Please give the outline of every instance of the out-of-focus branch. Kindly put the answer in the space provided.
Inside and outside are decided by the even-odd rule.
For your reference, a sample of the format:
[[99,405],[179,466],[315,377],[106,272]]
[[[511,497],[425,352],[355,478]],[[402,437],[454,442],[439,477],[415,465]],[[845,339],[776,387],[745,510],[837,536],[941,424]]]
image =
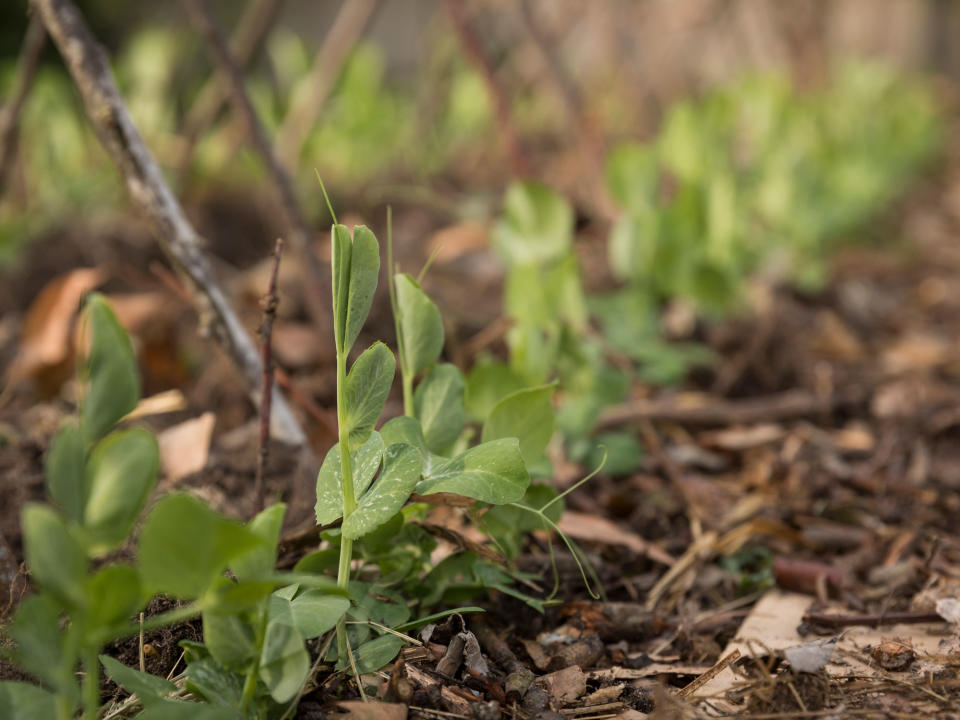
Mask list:
[[350,53],[361,38],[379,4],[379,0],[344,0],[339,12],[326,36],[322,46],[316,56],[309,74],[295,89],[292,103],[277,137],[277,154],[287,169],[292,173],[296,171],[303,147],[322,110],[325,103]]
[[[263,373],[256,347],[240,322],[215,279],[208,261],[201,251],[200,239],[166,182],[161,170],[145,145],[119,93],[105,54],[71,0],[32,0],[32,5],[58,48],[82,98],[87,116],[95,132],[122,174],[133,202],[149,217],[162,247],[184,280],[197,304],[202,326],[210,331],[241,371],[246,381],[251,399],[259,406],[259,384]],[[284,398],[274,389],[271,429],[275,438],[305,448],[306,436]]]
[[206,40],[221,72],[228,78],[233,106],[245,124],[249,141],[264,163],[279,199],[282,213],[289,228],[292,242],[295,248],[305,255],[310,273],[304,286],[309,312],[319,330],[329,326],[327,307],[330,296],[322,291],[323,283],[329,275],[313,252],[311,238],[313,234],[303,213],[290,176],[281,165],[271,145],[267,132],[253,106],[245,87],[243,75],[231,53],[220,29],[203,0],[182,0],[192,21]]
[[604,144],[593,120],[587,112],[580,92],[571,75],[556,51],[556,44],[541,29],[537,22],[531,0],[519,0],[519,10],[528,33],[544,59],[550,77],[562,97],[574,130],[578,135],[580,153],[585,173],[591,178],[594,200],[602,214],[612,217],[617,213],[607,193],[604,178],[604,163],[605,153]]
[[278,274],[283,250],[283,240],[278,238],[275,244],[272,269],[267,291],[262,300],[263,315],[260,329],[261,343],[261,360],[263,368],[261,387],[261,399],[259,422],[258,451],[255,478],[255,488],[254,515],[264,509],[264,477],[269,454],[269,427],[271,412],[271,402],[274,374],[272,351],[272,332],[279,302],[277,287]]
[[496,122],[504,143],[506,153],[513,174],[519,177],[527,178],[532,175],[531,167],[521,144],[513,120],[508,96],[495,71],[493,64],[487,55],[468,18],[464,0],[444,0],[444,5],[460,44],[468,59],[481,74],[493,103]]
[[[229,44],[230,51],[239,68],[245,69],[259,53],[268,34],[279,12],[284,0],[251,0],[237,24]],[[191,150],[197,139],[213,122],[230,95],[229,78],[219,69],[202,87],[188,113],[184,122],[183,133]],[[186,158],[192,153],[188,150]]]
[[0,193],[5,186],[7,178],[15,159],[20,116],[29,93],[46,43],[46,32],[41,21],[34,16],[30,21],[18,57],[15,76],[8,96],[0,110]]

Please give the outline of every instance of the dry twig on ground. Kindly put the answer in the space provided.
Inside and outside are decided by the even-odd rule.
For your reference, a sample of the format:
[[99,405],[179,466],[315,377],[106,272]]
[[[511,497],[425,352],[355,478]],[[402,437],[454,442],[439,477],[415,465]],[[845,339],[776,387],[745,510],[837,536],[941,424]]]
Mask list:
[[[209,262],[202,252],[200,238],[167,184],[162,172],[144,143],[119,93],[103,49],[93,36],[75,5],[69,0],[33,0],[32,4],[60,52],[82,98],[86,113],[98,137],[122,173],[132,200],[149,218],[162,247],[188,286],[197,305],[203,327],[211,332],[239,368],[246,380],[250,397],[258,405],[262,366],[256,348],[214,277]],[[284,398],[274,390],[271,428],[274,437],[297,446],[305,446],[305,434]]]

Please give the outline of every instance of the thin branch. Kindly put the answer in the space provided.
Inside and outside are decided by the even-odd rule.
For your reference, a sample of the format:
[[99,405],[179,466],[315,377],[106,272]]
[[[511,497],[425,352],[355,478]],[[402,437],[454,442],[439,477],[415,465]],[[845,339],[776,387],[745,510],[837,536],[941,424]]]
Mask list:
[[[230,51],[240,69],[245,69],[259,53],[284,1],[285,0],[253,0],[247,6],[236,27],[229,43]],[[204,130],[211,125],[230,96],[229,78],[221,70],[217,70],[202,87],[188,113],[184,122],[183,133],[191,149]],[[189,150],[186,155],[187,160],[191,154]]]
[[279,302],[277,290],[277,280],[283,249],[283,240],[278,238],[275,245],[273,265],[267,292],[262,300],[263,316],[260,330],[261,340],[261,362],[263,367],[261,389],[261,403],[259,411],[259,443],[255,481],[255,513],[259,513],[264,508],[264,475],[269,453],[269,429],[271,409],[271,397],[273,385],[272,331]]
[[322,110],[325,103],[350,53],[362,37],[379,4],[379,0],[345,0],[342,5],[316,56],[308,77],[297,86],[291,106],[277,135],[277,154],[290,173],[296,171],[303,147]]
[[14,163],[20,117],[31,88],[46,42],[46,32],[41,21],[35,15],[30,21],[17,60],[16,72],[10,92],[0,111],[0,193],[5,186],[8,175]]
[[[71,0],[32,0],[32,4],[58,48],[82,98],[87,116],[98,137],[122,173],[133,202],[150,219],[162,247],[183,278],[197,304],[202,327],[210,331],[241,371],[247,382],[251,399],[259,406],[259,384],[262,368],[256,347],[237,317],[213,275],[209,262],[202,252],[200,238],[188,220],[131,118],[117,88],[105,54]],[[305,447],[306,436],[284,398],[274,389],[271,428],[274,437],[294,445]]]
[[514,125],[508,96],[494,68],[468,18],[464,0],[444,0],[444,5],[460,44],[468,59],[481,74],[493,103],[495,118],[505,146],[505,151],[514,176],[529,178],[532,174],[531,167],[519,139],[519,135]]
[[203,0],[182,0],[191,20],[207,41],[216,63],[222,72],[229,78],[231,97],[234,108],[245,123],[249,141],[264,163],[280,202],[280,207],[290,231],[290,236],[294,247],[306,257],[309,271],[305,289],[307,303],[311,316],[319,330],[329,324],[328,310],[329,298],[321,289],[319,282],[328,277],[328,272],[322,265],[313,251],[311,240],[313,234],[307,222],[290,177],[279,162],[270,142],[267,132],[253,106],[245,87],[243,75],[225,40],[220,29]]

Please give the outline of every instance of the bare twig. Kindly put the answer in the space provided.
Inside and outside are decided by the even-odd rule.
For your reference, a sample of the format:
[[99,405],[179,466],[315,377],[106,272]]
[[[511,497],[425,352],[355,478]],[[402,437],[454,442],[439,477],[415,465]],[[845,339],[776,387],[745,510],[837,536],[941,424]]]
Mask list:
[[246,125],[250,142],[263,161],[279,198],[281,210],[290,231],[290,237],[295,248],[305,255],[309,270],[305,291],[308,308],[313,319],[319,330],[326,327],[329,321],[327,304],[329,299],[318,283],[329,276],[311,248],[312,232],[303,213],[291,179],[279,162],[273,150],[265,128],[255,110],[245,88],[244,79],[220,29],[203,0],[182,0],[192,21],[205,38],[219,68],[229,79],[232,103]]
[[486,53],[468,18],[464,0],[444,0],[445,7],[462,48],[468,59],[481,74],[493,103],[496,121],[505,145],[505,149],[513,174],[519,177],[530,177],[532,173],[530,165],[519,139],[519,135],[514,125],[508,96],[500,80],[497,76],[492,62]]
[[343,3],[316,56],[308,77],[296,89],[291,105],[277,136],[277,155],[291,173],[296,171],[303,146],[321,111],[350,53],[362,36],[379,4],[379,0],[349,0]]
[[916,611],[906,611],[872,614],[835,615],[822,613],[806,613],[803,617],[803,622],[813,626],[817,626],[825,628],[838,628],[856,626],[879,627],[885,625],[943,623],[948,622],[936,612]]
[[0,111],[0,193],[5,186],[7,177],[14,162],[20,115],[33,83],[39,62],[46,44],[46,32],[41,21],[35,15],[30,21],[18,57],[16,71],[11,89]]
[[255,513],[259,513],[264,508],[264,475],[269,453],[269,431],[273,382],[272,331],[279,300],[277,289],[277,278],[283,250],[283,240],[278,238],[275,245],[273,265],[267,292],[262,300],[263,316],[260,330],[261,340],[261,362],[263,367],[261,389],[261,403],[259,411],[259,442],[255,481]]
[[[253,0],[247,6],[234,31],[229,44],[232,55],[240,69],[246,68],[260,52],[264,41],[278,14],[284,0]],[[184,122],[183,133],[189,146],[184,158],[184,165],[188,161],[197,138],[212,124],[230,95],[229,78],[219,69],[202,87],[188,113]]]
[[[164,250],[183,278],[197,304],[202,326],[211,332],[239,368],[247,381],[251,399],[259,406],[259,384],[262,368],[256,347],[238,319],[214,277],[208,261],[201,251],[199,236],[184,214],[155,160],[146,147],[118,91],[104,51],[93,36],[75,5],[69,0],[32,0],[32,4],[58,48],[82,98],[87,115],[100,140],[122,173],[132,200],[149,218]],[[271,428],[274,437],[294,445],[305,446],[305,434],[283,397],[274,389]]]

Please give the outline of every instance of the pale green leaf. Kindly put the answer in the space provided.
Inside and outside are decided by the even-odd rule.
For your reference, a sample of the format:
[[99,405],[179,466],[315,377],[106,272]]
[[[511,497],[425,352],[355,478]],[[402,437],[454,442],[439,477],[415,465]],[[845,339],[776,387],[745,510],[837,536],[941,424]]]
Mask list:
[[355,362],[346,378],[344,420],[351,447],[358,447],[367,441],[381,414],[392,385],[395,373],[395,359],[393,354],[385,344],[377,342],[363,352]]
[[331,227],[331,262],[334,324],[335,342],[338,352],[346,353],[344,346],[349,301],[348,297],[350,282],[350,271],[353,245],[349,229],[342,225],[336,224]]
[[75,607],[82,607],[86,604],[85,581],[87,566],[87,559],[82,547],[56,512],[48,506],[30,503],[26,505],[22,513],[22,531],[26,564],[36,584],[50,591],[63,601]]
[[418,375],[436,362],[440,355],[444,342],[444,330],[441,315],[436,305],[423,291],[412,277],[406,274],[396,274],[395,279],[400,331],[403,341],[401,345],[403,353],[401,360],[404,371],[414,376]]
[[216,662],[225,668],[236,671],[244,671],[256,655],[255,632],[250,623],[241,614],[212,611],[203,611],[202,616],[203,636],[205,645]]
[[139,612],[147,600],[142,591],[139,575],[133,567],[119,564],[105,567],[96,572],[88,581],[87,593],[90,605],[87,620],[91,627],[108,627],[125,623],[132,616]]
[[84,501],[83,496],[85,451],[83,438],[78,425],[71,423],[62,427],[52,442],[45,461],[45,477],[47,492],[69,521],[79,524],[82,518]]
[[540,459],[553,433],[555,424],[555,412],[551,401],[556,384],[550,384],[515,392],[503,398],[493,407],[483,427],[481,440],[485,442],[502,438],[514,437],[518,439],[524,462],[528,465]]
[[353,345],[366,319],[373,301],[378,279],[380,265],[379,246],[374,234],[364,225],[354,226],[348,297],[342,352],[347,353]]
[[444,492],[454,493],[492,504],[499,504],[516,501],[523,497],[530,481],[516,438],[504,438],[479,445],[454,458],[441,466],[417,485],[416,492],[422,495]]
[[[339,442],[329,450],[318,472],[315,510],[318,525],[328,525],[343,515],[342,484],[342,472]],[[359,498],[368,487],[380,466],[384,449],[384,442],[380,433],[373,431],[366,442],[351,454],[355,498]]]
[[350,600],[344,596],[333,595],[321,590],[308,590],[291,601],[291,611],[294,622],[302,637],[306,639],[317,637],[334,628],[341,618],[350,607]]
[[426,445],[430,451],[441,454],[449,450],[458,437],[465,423],[465,412],[463,398],[465,385],[462,376],[457,368],[450,364],[437,364],[432,369],[418,386],[414,395],[414,410],[416,417],[420,420]]
[[467,376],[464,399],[466,408],[472,418],[479,421],[484,421],[496,403],[504,397],[524,387],[522,380],[506,365],[498,361],[488,361],[476,364]]
[[570,252],[572,245],[574,214],[567,200],[545,184],[528,181],[514,183],[508,188],[504,201],[503,216],[493,229],[493,242],[496,249],[509,265],[540,264],[556,260]]
[[278,703],[288,703],[299,691],[306,678],[310,668],[310,657],[307,651],[302,637],[295,624],[289,602],[280,598],[271,597],[270,612],[259,663],[259,676],[267,687],[273,700]]
[[377,480],[369,492],[364,495],[351,515],[345,519],[342,528],[343,536],[349,539],[357,539],[372,531],[392,517],[405,503],[419,480],[423,462],[422,454],[418,449],[406,444],[399,443],[388,446],[385,450],[383,468]]
[[240,582],[262,578],[269,575],[274,569],[276,562],[276,552],[286,507],[284,503],[276,503],[257,514],[247,525],[248,529],[263,539],[265,544],[233,560],[230,565],[232,571]]

